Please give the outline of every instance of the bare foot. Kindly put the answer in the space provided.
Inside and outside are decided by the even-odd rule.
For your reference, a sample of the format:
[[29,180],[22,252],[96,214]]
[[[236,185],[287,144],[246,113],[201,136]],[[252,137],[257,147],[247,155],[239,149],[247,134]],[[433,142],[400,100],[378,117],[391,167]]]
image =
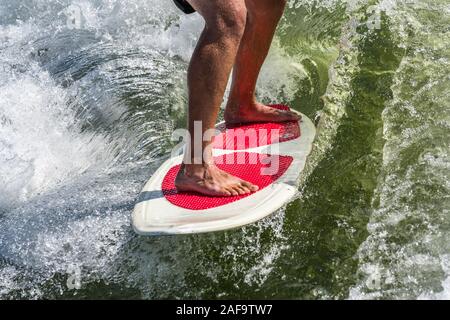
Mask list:
[[188,192],[196,192],[207,195],[214,196],[235,196],[248,194],[258,190],[258,186],[257,186],[233,176],[221,170],[213,164],[197,164],[185,165],[183,164],[176,178],[175,182],[176,190]]
[[231,124],[241,123],[258,122],[277,122],[292,121],[296,121],[300,120],[300,116],[294,112],[287,110],[281,110],[268,106],[264,105],[260,103],[252,103],[251,105],[246,107],[242,106],[238,107],[233,107],[227,106],[224,116],[226,123]]

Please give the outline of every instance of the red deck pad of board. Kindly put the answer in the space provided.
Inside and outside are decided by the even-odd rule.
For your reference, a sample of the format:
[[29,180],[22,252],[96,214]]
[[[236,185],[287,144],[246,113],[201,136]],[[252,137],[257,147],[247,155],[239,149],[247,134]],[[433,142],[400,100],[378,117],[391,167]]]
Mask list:
[[[274,155],[272,156],[264,154],[241,152],[237,152],[229,155],[224,155],[219,157],[215,157],[215,163],[221,169],[235,176],[259,186],[259,191],[274,182],[285,173],[293,161],[292,157],[288,156]],[[162,186],[163,193],[166,199],[173,204],[179,207],[192,210],[203,210],[217,207],[240,200],[250,195],[250,194],[240,196],[224,197],[213,197],[194,193],[178,192],[175,187],[174,181],[180,168],[180,164],[171,168],[163,179]],[[261,169],[265,170],[263,175]]]
[[[279,123],[273,122],[230,125],[222,124],[216,128],[221,132],[214,138],[213,147],[217,149],[234,150],[240,150],[258,147],[268,145],[275,143],[280,143],[299,138],[301,133],[298,121],[288,121]],[[290,110],[289,106],[281,105],[271,105],[271,107],[281,110]]]

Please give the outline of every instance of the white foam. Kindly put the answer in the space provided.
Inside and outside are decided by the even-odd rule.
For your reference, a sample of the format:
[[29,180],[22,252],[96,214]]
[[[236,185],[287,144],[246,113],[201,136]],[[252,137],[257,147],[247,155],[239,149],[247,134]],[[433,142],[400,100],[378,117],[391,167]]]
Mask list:
[[[185,278],[196,268],[218,283],[223,271],[203,249],[208,243],[212,252],[229,240],[230,250],[218,253],[220,260],[240,262],[230,271],[246,285],[262,285],[269,277],[278,258],[287,246],[283,234],[284,213],[280,213],[272,218],[228,235],[205,235],[202,241],[195,238],[135,239],[130,228],[129,217],[135,196],[152,171],[146,164],[141,164],[142,171],[134,175],[126,165],[102,172],[114,160],[108,147],[116,141],[107,140],[101,135],[82,131],[75,114],[72,100],[81,87],[95,86],[94,80],[118,66],[128,68],[127,62],[105,64],[93,71],[70,87],[63,87],[38,62],[39,50],[60,50],[51,54],[54,59],[70,57],[73,64],[81,50],[85,59],[98,57],[95,45],[106,42],[132,54],[136,51],[154,49],[169,59],[178,57],[188,62],[204,23],[198,15],[181,16],[171,1],[149,0],[134,0],[120,3],[114,0],[31,0],[26,2],[9,2],[8,6],[0,5],[0,17],[5,17],[0,28],[0,134],[0,175],[1,181],[0,207],[14,207],[1,219],[0,254],[12,265],[0,266],[0,297],[7,296],[17,290],[25,297],[39,298],[49,294],[40,290],[45,285],[50,286],[54,295],[68,290],[65,284],[52,279],[80,269],[82,289],[97,280],[112,281],[141,290],[149,296],[174,295],[177,289],[189,284]],[[292,99],[297,89],[295,79],[305,75],[294,63],[297,59],[287,56],[276,42],[270,53],[258,83],[259,96],[268,101],[282,103]],[[79,10],[80,15],[75,15],[75,24],[68,24],[67,10]],[[274,238],[270,241],[263,241],[268,231]],[[86,37],[89,41],[79,43],[77,36]],[[146,65],[137,65],[142,69],[153,75]],[[65,43],[66,39],[75,39],[74,43]],[[120,118],[114,110],[111,117]],[[120,130],[111,124],[109,130]],[[179,292],[180,297],[190,292]],[[106,109],[110,106],[106,104],[100,107]]]
[[0,128],[0,177],[2,188],[0,195],[0,207],[17,199],[23,201],[36,194],[45,191],[68,178],[84,171],[93,165],[105,160],[109,156],[101,152],[106,149],[105,144],[100,137],[80,133],[70,108],[70,104],[64,90],[55,85],[49,75],[42,71],[32,74],[18,75],[0,88],[0,113],[2,121]]

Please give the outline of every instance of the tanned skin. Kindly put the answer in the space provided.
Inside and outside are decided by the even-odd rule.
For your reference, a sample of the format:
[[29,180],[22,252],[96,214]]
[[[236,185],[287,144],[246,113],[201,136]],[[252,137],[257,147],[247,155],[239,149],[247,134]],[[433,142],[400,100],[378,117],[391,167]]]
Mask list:
[[[232,68],[233,70],[232,85],[224,116],[227,123],[276,122],[299,120],[299,116],[291,111],[278,110],[257,102],[255,95],[255,88],[259,73],[268,53],[276,28],[285,8],[286,0],[189,0],[190,5],[205,19],[205,26],[192,57],[188,71],[189,108],[188,117],[188,129],[192,139],[190,147],[194,151],[194,123],[199,120],[202,125],[202,135],[206,130],[214,128],[219,110]],[[203,155],[200,159],[192,152],[186,156],[174,183],[179,191],[192,191],[213,196],[234,196],[247,194],[258,190],[257,186],[233,176],[219,169],[213,162],[211,140],[202,142],[201,149]]]

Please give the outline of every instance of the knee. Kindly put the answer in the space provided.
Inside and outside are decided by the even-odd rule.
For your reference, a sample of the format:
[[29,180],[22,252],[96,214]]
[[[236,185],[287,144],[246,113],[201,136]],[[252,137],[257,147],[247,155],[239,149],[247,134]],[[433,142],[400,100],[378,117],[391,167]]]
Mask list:
[[287,0],[266,0],[269,7],[271,7],[276,10],[284,10],[285,7],[287,3]]
[[249,14],[253,16],[281,16],[287,4],[287,0],[249,0],[248,2]]
[[216,33],[220,36],[225,36],[231,40],[235,40],[240,41],[244,32],[246,24],[247,18],[247,9],[244,7],[232,7],[227,10],[220,11],[211,18],[206,21],[206,25],[211,31]]
[[269,9],[267,10],[272,10],[276,15],[281,16],[283,13],[287,3],[287,0],[270,0],[271,4]]
[[273,0],[274,4],[275,7],[279,9],[284,9],[287,3],[287,0]]

